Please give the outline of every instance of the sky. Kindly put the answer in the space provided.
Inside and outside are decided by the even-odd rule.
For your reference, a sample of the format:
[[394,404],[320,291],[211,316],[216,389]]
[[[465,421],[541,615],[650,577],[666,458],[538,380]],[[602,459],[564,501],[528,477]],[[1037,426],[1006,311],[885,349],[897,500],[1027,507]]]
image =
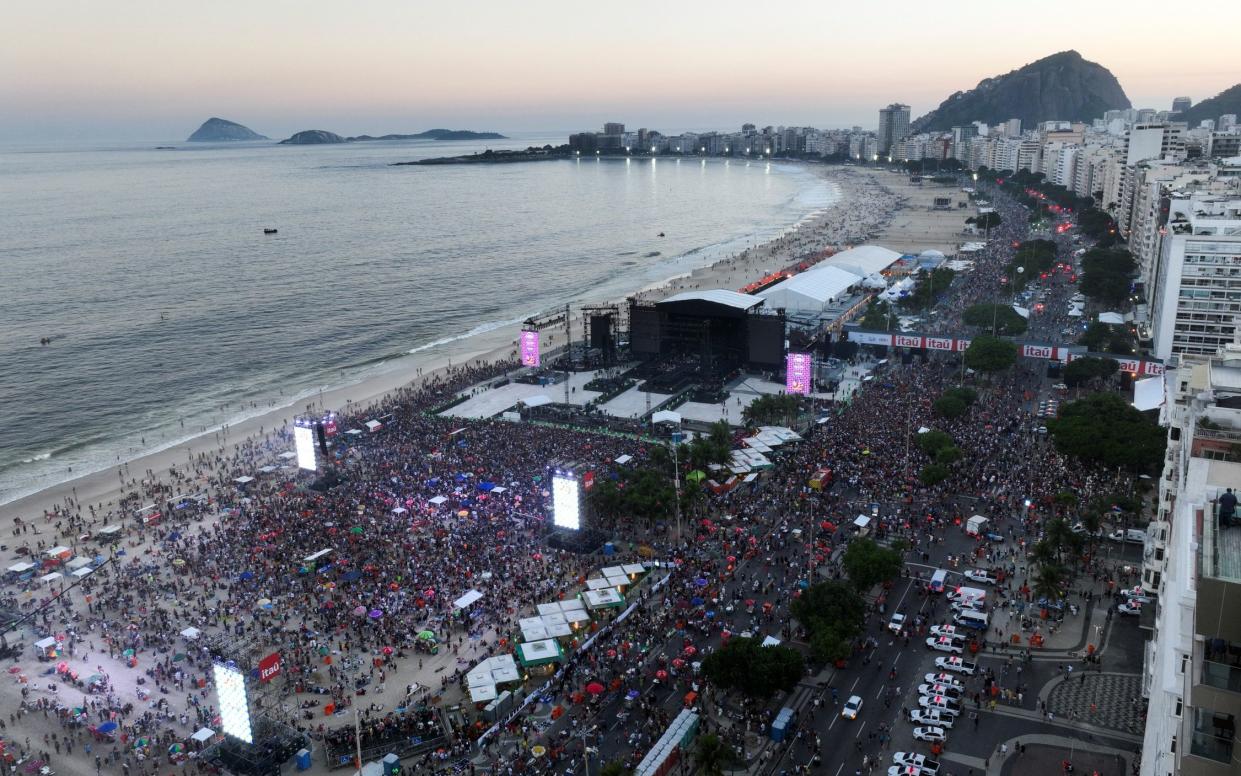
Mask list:
[[184,140],[206,117],[221,116],[277,139],[308,128],[345,134],[409,132],[436,127],[502,131],[597,129],[606,120],[670,131],[737,128],[741,123],[874,128],[879,107],[894,101],[908,103],[917,117],[955,91],[972,88],[978,81],[1070,47],[1113,71],[1135,107],[1169,108],[1174,95],[1205,99],[1240,81],[1234,35],[1241,26],[1241,3],[1211,3],[1211,19],[1170,33],[1167,3],[1132,0],[1121,9],[1100,0],[1047,0],[1034,4],[989,0],[903,0],[842,4],[813,0],[679,3],[481,0],[210,0],[43,0],[7,4],[0,27],[0,141]]

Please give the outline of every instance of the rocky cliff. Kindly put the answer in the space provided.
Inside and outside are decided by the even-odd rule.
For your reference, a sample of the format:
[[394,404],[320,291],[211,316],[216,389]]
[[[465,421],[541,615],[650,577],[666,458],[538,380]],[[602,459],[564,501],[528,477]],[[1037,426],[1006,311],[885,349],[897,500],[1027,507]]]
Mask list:
[[1131,108],[1131,104],[1115,77],[1104,66],[1085,60],[1078,52],[1070,50],[1052,55],[1005,74],[983,80],[972,90],[952,94],[934,110],[913,122],[911,128],[914,132],[947,130],[976,121],[997,124],[1012,118],[1021,118],[1023,129],[1032,127],[1043,120],[1088,121],[1102,116],[1106,110]]
[[327,144],[342,143],[346,142],[345,138],[337,134],[322,130],[305,130],[297,133],[287,139],[280,141],[280,144]]

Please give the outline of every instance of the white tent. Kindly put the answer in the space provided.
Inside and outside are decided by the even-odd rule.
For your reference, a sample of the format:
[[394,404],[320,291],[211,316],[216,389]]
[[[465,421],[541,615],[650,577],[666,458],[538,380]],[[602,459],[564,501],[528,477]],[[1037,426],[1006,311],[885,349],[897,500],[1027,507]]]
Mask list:
[[546,394],[536,394],[538,395],[531,396],[523,400],[524,405],[528,408],[534,408],[553,403],[552,401]]
[[628,454],[624,454],[614,459],[614,462],[620,465],[624,465],[628,463],[633,460],[633,456]]
[[91,562],[90,558],[82,557],[77,557],[67,563],[66,567],[72,570],[75,570],[90,565]]
[[1166,402],[1164,377],[1160,376],[1135,381],[1133,384],[1134,392],[1133,406],[1140,411],[1156,410]]
[[63,577],[63,575],[59,572],[52,572],[45,575],[40,578],[42,582],[50,582],[54,581]]
[[496,495],[501,494],[507,492],[508,489],[502,486],[495,486],[490,492],[491,494]]
[[71,576],[79,579],[93,573],[94,569],[87,567],[79,568],[72,572]]
[[25,562],[19,562],[7,568],[10,573],[21,574],[36,568],[33,563]]
[[392,511],[395,514],[403,514],[407,513],[407,508],[400,506],[395,507]]
[[249,476],[243,476],[235,479],[234,482],[243,485],[254,481],[254,478]]
[[1123,316],[1119,313],[1115,312],[1103,312],[1098,315],[1098,322],[1113,325],[1123,325],[1125,321]]
[[457,599],[453,603],[453,607],[457,609],[464,609],[482,598],[483,594],[476,590],[470,590]]
[[186,639],[192,641],[197,640],[201,634],[201,632],[198,628],[192,627],[187,627],[180,632],[180,635]]
[[292,451],[286,451],[281,453],[278,457],[285,460],[290,460],[296,457],[296,452]]
[[655,412],[652,416],[652,422],[656,424],[667,422],[668,423],[680,424],[682,421],[682,417],[679,413],[666,410]]
[[266,465],[258,469],[259,472],[265,474],[269,474],[276,471],[277,467],[270,465]]
[[804,272],[800,273],[758,293],[765,300],[767,308],[783,308],[788,310],[820,312],[833,302],[843,297],[848,290],[862,281],[863,277],[835,266],[820,264]]
[[204,743],[210,740],[215,735],[215,731],[210,728],[204,727],[195,732],[191,737],[192,740],[200,743]]
[[519,680],[520,676],[513,658],[512,654],[505,654],[484,659],[467,673],[467,684],[472,701],[481,702],[492,700],[497,696],[497,684]]
[[368,431],[375,432],[382,428],[382,424],[376,420],[369,420],[364,424]]
[[853,520],[853,525],[859,528],[866,528],[871,521],[871,517],[863,515],[859,515]]
[[1030,310],[1019,306],[1013,305],[1012,310],[1022,317],[1028,319],[1030,316]]
[[819,264],[837,267],[862,277],[887,269],[901,258],[902,254],[896,251],[876,245],[865,245],[839,252]]
[[441,505],[445,503],[448,499],[443,496],[436,496],[428,500],[430,504],[437,505]]

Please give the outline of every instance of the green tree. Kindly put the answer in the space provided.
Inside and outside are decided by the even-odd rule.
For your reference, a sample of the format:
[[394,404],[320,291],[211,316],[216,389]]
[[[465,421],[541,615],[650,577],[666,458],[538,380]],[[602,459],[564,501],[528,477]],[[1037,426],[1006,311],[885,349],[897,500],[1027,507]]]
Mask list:
[[895,579],[899,576],[903,567],[903,563],[900,553],[879,545],[869,538],[861,538],[851,541],[842,557],[842,567],[853,584],[861,592],[867,591],[877,584]]
[[1136,270],[1136,265],[1130,253],[1122,249],[1107,249],[1095,248],[1083,255],[1081,261],[1083,270],[1080,286],[1081,292],[1088,297],[1107,305],[1121,305],[1129,299],[1132,283],[1132,277]]
[[633,773],[632,769],[627,768],[622,761],[616,760],[606,763],[600,770],[600,776],[629,776]]
[[706,776],[723,776],[725,770],[735,764],[736,756],[726,743],[714,734],[707,733],[699,736],[693,751],[694,761],[699,771]]
[[1118,362],[1113,359],[1088,357],[1072,360],[1063,370],[1062,378],[1065,384],[1071,387],[1083,386],[1093,380],[1103,380],[1118,372]]
[[767,698],[781,690],[787,691],[793,688],[804,674],[804,661],[800,652],[793,648],[782,645],[764,647],[755,639],[734,637],[723,647],[707,656],[703,663],[703,670],[708,679],[724,689],[736,689],[748,696],[756,698]]
[[938,398],[933,404],[933,408],[938,415],[950,420],[958,418],[964,415],[968,410],[968,406],[957,397],[944,395]]
[[945,466],[939,463],[933,463],[923,467],[919,473],[919,480],[928,487],[932,487],[946,480],[950,475],[949,469]]
[[1067,575],[1061,566],[1053,564],[1039,566],[1033,585],[1033,591],[1037,597],[1047,599],[1051,601],[1057,601],[1064,597],[1063,586],[1067,579]]
[[851,654],[853,641],[863,630],[866,606],[865,601],[854,587],[843,582],[833,580],[812,585],[793,600],[790,606],[791,615],[807,630],[813,658],[825,662],[834,662],[845,659]]
[[1015,362],[1017,355],[1017,346],[1012,342],[987,335],[981,335],[972,339],[971,343],[964,353],[964,358],[966,366],[977,371],[986,373],[997,372],[1010,368]]
[[939,465],[947,466],[961,459],[963,455],[962,451],[954,445],[937,450],[934,456],[934,462]]
[[942,396],[958,399],[968,406],[973,405],[977,399],[978,394],[974,389],[967,387],[960,386],[945,390],[941,395]]
[[976,326],[1001,336],[1015,336],[1026,332],[1028,328],[1028,323],[1026,319],[1015,311],[1011,305],[1005,304],[977,304],[966,309],[962,316],[963,322],[969,325]]
[[797,396],[788,394],[768,394],[758,398],[743,410],[743,418],[747,424],[751,426],[784,424],[790,426],[800,411],[801,403]]
[[1135,472],[1154,470],[1162,465],[1166,444],[1165,431],[1116,394],[1101,393],[1064,405],[1058,418],[1048,420],[1046,424],[1052,435],[1056,448],[1062,453],[1092,463],[1097,463],[1109,467],[1122,467]]
[[975,225],[979,229],[989,229],[997,227],[1002,222],[1002,218],[994,210],[980,215],[970,217],[966,219],[966,223]]
[[923,452],[932,457],[940,450],[946,448],[953,446],[953,440],[951,436],[943,431],[935,430],[931,430],[917,435],[917,442],[918,446]]
[[894,329],[899,329],[899,321],[898,316],[889,303],[879,299],[875,299],[870,302],[865,313],[860,321],[860,326],[864,329],[887,331]]
[[940,267],[929,271],[921,270],[914,276],[915,284],[911,293],[901,299],[900,303],[903,307],[914,310],[932,307],[937,297],[947,291],[955,275],[954,271],[946,267]]

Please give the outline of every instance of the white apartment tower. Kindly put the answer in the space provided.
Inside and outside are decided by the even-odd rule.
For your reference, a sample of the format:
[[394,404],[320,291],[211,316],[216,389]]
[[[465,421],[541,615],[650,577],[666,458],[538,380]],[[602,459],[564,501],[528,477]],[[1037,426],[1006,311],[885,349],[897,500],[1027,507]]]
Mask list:
[[910,109],[908,105],[893,103],[879,111],[879,125],[877,133],[878,154],[889,154],[893,145],[907,136],[909,131]]

